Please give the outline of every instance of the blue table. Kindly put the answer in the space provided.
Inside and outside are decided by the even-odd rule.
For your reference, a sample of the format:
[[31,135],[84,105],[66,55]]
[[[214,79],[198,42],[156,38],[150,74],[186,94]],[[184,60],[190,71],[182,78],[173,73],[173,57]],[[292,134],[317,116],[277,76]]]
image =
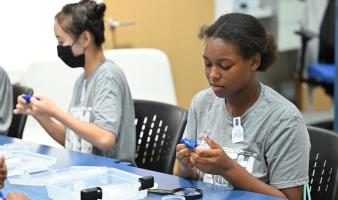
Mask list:
[[[238,200],[242,199],[249,200],[275,200],[280,199],[269,196],[240,190],[225,190],[224,187],[192,180],[181,178],[174,176],[157,172],[129,166],[125,163],[122,163],[117,160],[112,159],[99,156],[70,151],[58,148],[29,143],[33,148],[34,151],[38,153],[54,156],[58,159],[55,168],[65,168],[73,165],[82,166],[103,166],[116,168],[143,176],[154,176],[155,182],[159,184],[159,188],[168,189],[172,189],[180,187],[196,187],[201,188],[204,192],[203,200],[209,199]],[[17,191],[25,193],[26,195],[35,200],[44,200],[48,199],[47,191],[45,187],[14,185],[12,185],[7,180],[5,183],[5,188],[1,190],[6,194],[11,191]],[[28,143],[21,140],[7,137],[5,136],[0,136],[0,144],[21,142]],[[155,195],[149,195],[144,199],[149,200],[161,199],[161,196]]]

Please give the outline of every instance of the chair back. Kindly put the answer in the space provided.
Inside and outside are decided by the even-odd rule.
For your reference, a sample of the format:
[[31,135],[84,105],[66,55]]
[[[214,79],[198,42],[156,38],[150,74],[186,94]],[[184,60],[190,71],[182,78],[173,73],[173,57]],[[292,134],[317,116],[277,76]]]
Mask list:
[[141,100],[134,100],[135,114],[135,121],[137,138],[136,143],[136,154],[135,161],[138,167],[170,174],[172,173],[176,154],[176,146],[183,134],[187,119],[187,112],[186,110],[173,105],[153,101]]
[[[12,121],[10,127],[8,131],[8,135],[7,136],[18,138],[22,138],[27,118],[27,115],[25,115],[17,114],[19,115],[13,114]],[[17,103],[17,97],[22,94],[31,95],[33,95],[33,89],[18,84],[14,84],[13,86],[12,84],[13,94],[13,109],[14,109]]]
[[308,130],[310,138],[311,144],[310,158],[309,171],[309,183],[311,194],[312,199],[336,200],[337,196],[338,181],[337,171],[338,165],[338,135],[332,131],[316,127],[308,126]]
[[[170,104],[177,105],[174,83],[169,60],[166,54],[162,51],[158,49],[146,48],[129,48],[127,49],[117,49],[105,50],[104,53],[106,58],[111,60],[120,66],[124,73],[128,82],[133,98],[138,99],[142,99],[163,102]],[[154,76],[154,72],[156,72],[156,76]]]

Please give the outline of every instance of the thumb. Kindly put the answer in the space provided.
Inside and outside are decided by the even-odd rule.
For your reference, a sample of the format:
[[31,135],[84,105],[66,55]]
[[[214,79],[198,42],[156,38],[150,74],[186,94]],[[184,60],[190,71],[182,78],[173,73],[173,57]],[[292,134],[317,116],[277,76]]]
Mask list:
[[208,144],[211,149],[221,149],[221,146],[208,137],[208,135],[205,135],[204,138],[207,144]]

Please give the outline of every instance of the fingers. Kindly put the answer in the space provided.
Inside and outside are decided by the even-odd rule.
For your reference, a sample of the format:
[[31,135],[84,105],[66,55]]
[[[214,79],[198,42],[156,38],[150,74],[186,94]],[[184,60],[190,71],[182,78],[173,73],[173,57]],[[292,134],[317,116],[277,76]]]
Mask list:
[[30,199],[23,194],[19,192],[12,192],[10,193],[6,196],[6,199],[9,200],[28,200]]
[[27,102],[23,97],[23,95],[26,95],[24,94],[20,95],[17,97],[17,100],[18,104],[27,104]]
[[3,164],[5,163],[5,160],[3,156],[0,156],[0,167],[4,165]]
[[180,160],[185,157],[190,157],[190,153],[193,151],[185,146],[187,145],[182,144],[178,144],[176,147],[176,157],[179,161]]
[[176,147],[176,152],[178,152],[183,149],[187,148],[185,144],[178,144]]
[[190,155],[192,151],[192,150],[186,147],[186,145],[182,144],[178,144],[176,147],[176,159],[183,165],[187,167],[192,167],[190,160]]
[[3,188],[4,186],[4,182],[7,177],[7,169],[4,157],[0,156],[0,188]]
[[19,103],[15,106],[17,107],[13,110],[14,114],[31,114],[31,106],[23,104],[19,104]]
[[179,160],[185,157],[190,157],[190,155],[192,151],[192,150],[188,148],[183,148],[185,149],[181,149],[178,153],[177,151],[176,158]]
[[31,108],[30,103],[29,105],[23,97],[21,97],[25,94],[21,95],[17,97],[17,101],[18,103],[16,104],[16,108],[13,110],[14,114],[31,114]]
[[204,138],[204,139],[211,149],[222,149],[220,145],[219,145],[211,139],[207,136],[209,135],[205,135]]

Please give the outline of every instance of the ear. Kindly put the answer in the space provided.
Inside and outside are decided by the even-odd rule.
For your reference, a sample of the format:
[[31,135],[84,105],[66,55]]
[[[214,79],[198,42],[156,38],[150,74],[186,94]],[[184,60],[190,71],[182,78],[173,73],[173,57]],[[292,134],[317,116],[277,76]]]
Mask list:
[[91,32],[85,31],[81,34],[80,39],[81,43],[86,49],[92,41],[92,39],[93,39],[91,34],[89,33]]
[[250,60],[251,64],[251,68],[253,71],[257,71],[257,70],[261,63],[261,55],[260,53],[256,53]]

